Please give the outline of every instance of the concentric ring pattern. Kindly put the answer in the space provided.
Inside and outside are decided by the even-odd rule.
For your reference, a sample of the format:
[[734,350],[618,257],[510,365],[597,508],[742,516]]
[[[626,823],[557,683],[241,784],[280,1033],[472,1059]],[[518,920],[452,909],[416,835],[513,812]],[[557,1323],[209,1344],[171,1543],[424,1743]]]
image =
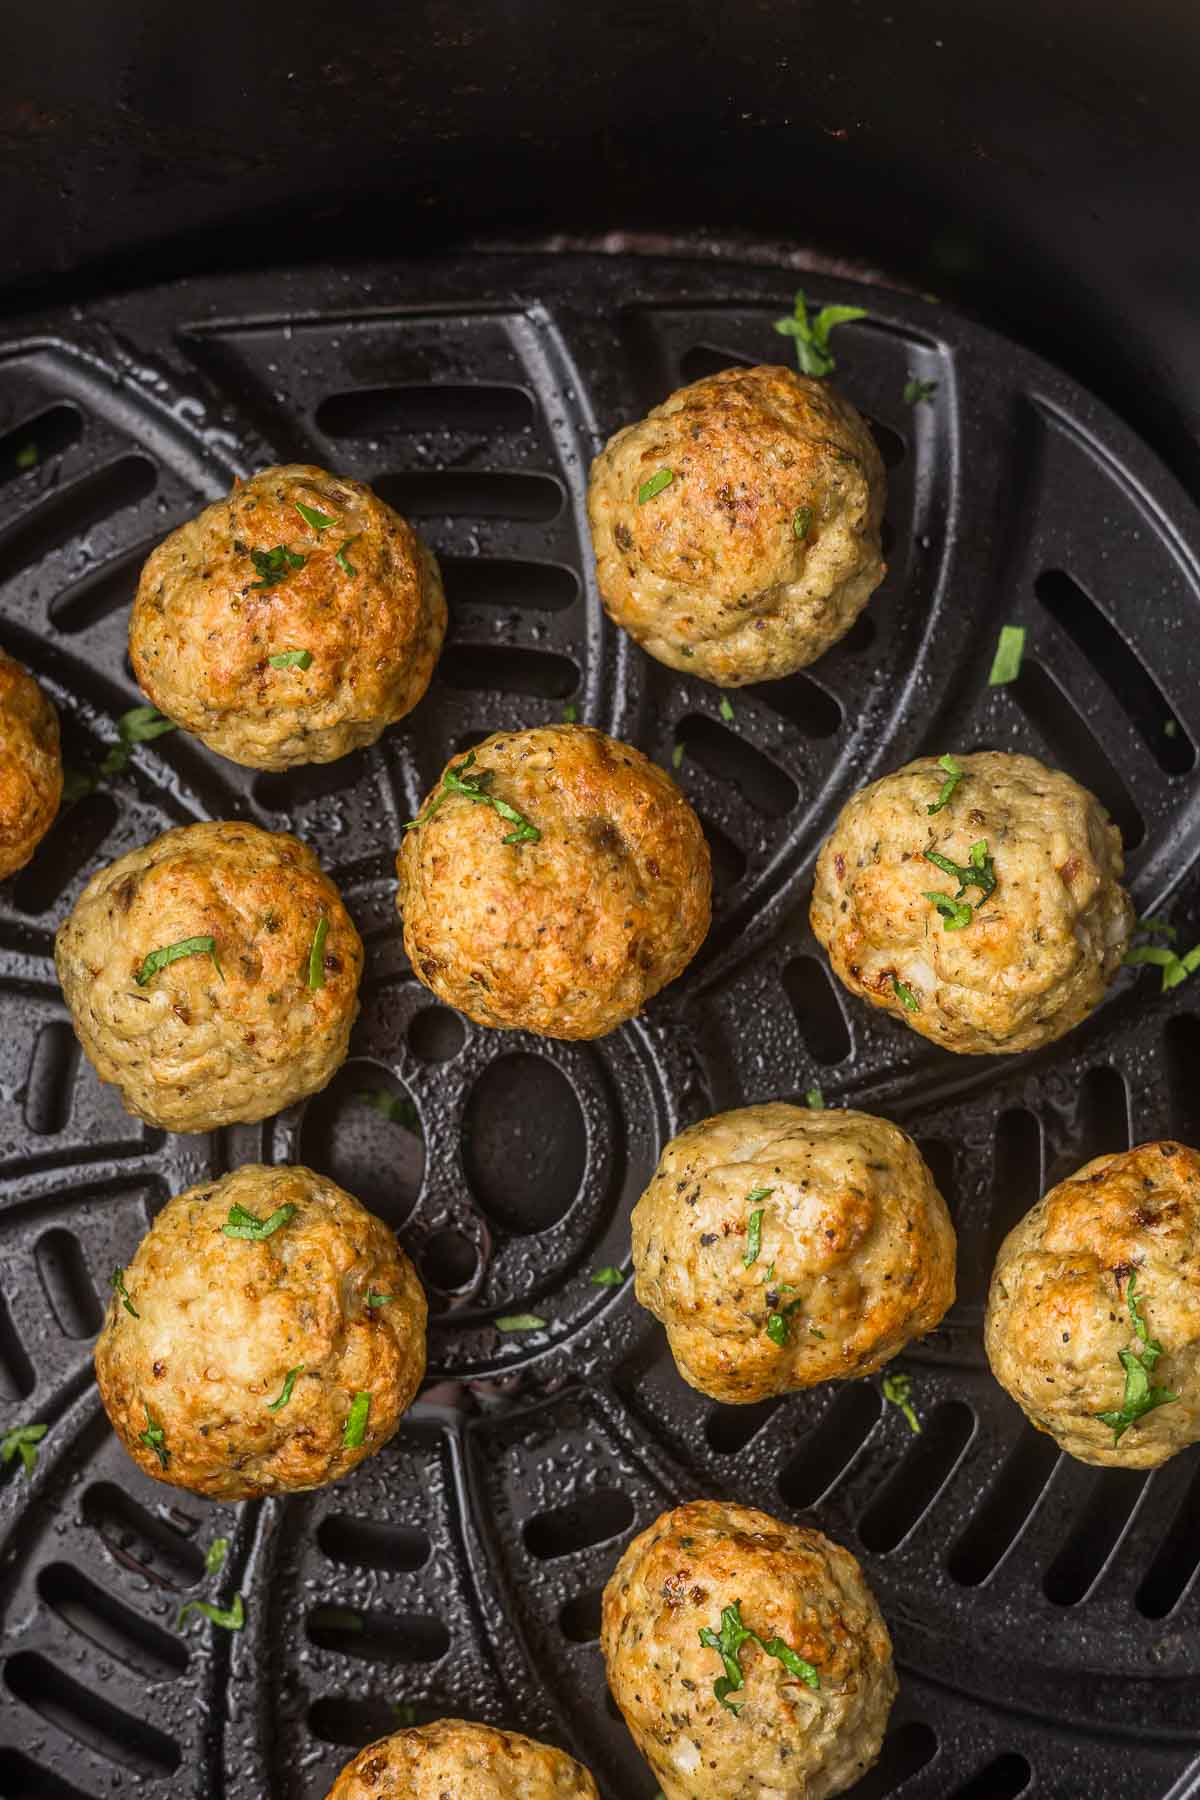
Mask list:
[[[806,925],[806,894],[816,845],[853,787],[920,752],[1028,748],[1092,786],[1122,826],[1136,903],[1200,937],[1195,747],[1200,741],[1200,524],[1183,494],[1115,419],[1051,369],[928,302],[838,287],[870,316],[839,331],[839,382],[874,423],[890,474],[888,579],[855,631],[808,673],[736,694],[729,723],[714,691],[643,660],[603,620],[584,543],[586,465],[602,437],[684,380],[736,360],[777,360],[791,280],[778,270],[601,258],[492,256],[436,265],[187,284],[32,323],[0,346],[0,644],[36,668],[61,710],[67,763],[91,769],[137,694],[125,657],[126,612],[140,560],[160,535],[261,462],[311,459],[368,480],[422,528],[442,558],[452,612],[449,643],[429,697],[377,747],[325,768],[255,775],[171,734],[65,813],[32,865],[0,892],[0,1423],[49,1422],[36,1477],[0,1490],[0,1791],[10,1800],[76,1800],[124,1793],[319,1800],[349,1750],[399,1721],[451,1713],[505,1720],[570,1744],[611,1794],[649,1800],[654,1787],[606,1702],[597,1646],[599,1590],[624,1541],[670,1502],[705,1491],[818,1522],[861,1555],[893,1628],[904,1684],[882,1761],[859,1795],[1182,1797],[1200,1747],[1200,1464],[1192,1452],[1150,1475],[1073,1466],[1027,1427],[981,1364],[981,1305],[996,1244],[1044,1186],[1093,1154],[1161,1133],[1200,1142],[1200,994],[1127,973],[1101,1012],[1063,1046],[1021,1059],[952,1059],[833,989]],[[395,1444],[341,1487],[285,1504],[221,1508],[156,1489],[120,1454],[94,1397],[89,1360],[107,1279],[170,1192],[249,1159],[303,1159],[342,1181],[396,1227],[435,1302],[430,1385]],[[960,1302],[908,1361],[924,1429],[918,1438],[867,1382],[749,1408],[719,1408],[684,1388],[629,1289],[596,1286],[592,1271],[628,1259],[628,1212],[668,1135],[709,1110],[806,1091],[894,1116],[918,1137],[951,1203],[960,1236]],[[720,900],[711,938],[694,967],[634,1025],[593,1045],[485,1033],[436,1005],[407,969],[394,912],[392,860],[400,828],[447,756],[499,727],[552,722],[568,707],[679,770],[712,843]],[[338,881],[368,945],[364,1003],[349,1064],[325,1093],[265,1125],[178,1140],[131,1121],[79,1058],[52,972],[51,936],[91,870],[169,825],[215,816],[298,830]],[[244,1633],[175,1628],[183,1599],[247,1595]],[[986,670],[1002,622],[1026,625],[1029,651],[1017,683],[989,690]],[[223,1571],[204,1572],[213,1537],[233,1540]],[[903,403],[912,376],[937,385],[930,403]],[[513,1312],[544,1318],[541,1331],[498,1330]]]

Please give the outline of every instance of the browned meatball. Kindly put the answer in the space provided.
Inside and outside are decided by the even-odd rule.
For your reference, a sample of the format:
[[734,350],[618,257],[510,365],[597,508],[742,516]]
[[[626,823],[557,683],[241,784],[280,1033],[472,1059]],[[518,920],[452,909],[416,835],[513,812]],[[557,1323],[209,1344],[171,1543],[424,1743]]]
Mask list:
[[[749,1507],[701,1500],[666,1513],[626,1549],[604,1591],[601,1640],[610,1690],[667,1800],[824,1800],[849,1788],[876,1759],[897,1687],[888,1632],[854,1556],[816,1531],[784,1523]],[[741,1679],[735,1686],[713,1638],[731,1648]]]
[[18,663],[0,651],[0,880],[8,877],[25,865],[53,822],[61,801],[63,778],[57,713],[34,678]]
[[811,663],[846,633],[885,574],[879,542],[886,484],[882,461],[863,418],[825,383],[777,366],[728,369],[677,391],[641,421],[615,434],[593,465],[588,504],[601,595],[610,616],[660,661],[725,687],[784,676]]
[[814,1110],[773,1102],[718,1115],[693,1125],[668,1144],[631,1220],[638,1300],[664,1324],[678,1369],[688,1383],[721,1402],[747,1403],[823,1381],[868,1375],[936,1325],[955,1298],[955,1235],[944,1201],[912,1139],[886,1120],[855,1110]]
[[429,683],[445,632],[446,608],[437,563],[408,523],[361,483],[312,466],[294,465],[266,469],[180,527],[153,551],[143,570],[130,618],[130,653],[136,677],[155,707],[223,755],[250,767],[279,770],[299,764],[331,761],[373,741],[418,703]]
[[1004,1240],[993,1273],[985,1328],[986,1348],[993,1373],[1039,1429],[1048,1433],[1071,1455],[1086,1463],[1129,1468],[1153,1468],[1200,1438],[1200,1153],[1165,1140],[1095,1159],[1049,1191]]
[[102,1079],[117,1084],[126,1108],[152,1124],[178,1132],[194,1132],[267,1117],[326,1085],[347,1055],[363,955],[359,934],[314,853],[294,837],[241,823],[215,822],[179,828],[120,858],[93,876],[56,938],[58,976],[81,1044]]
[[94,1358],[102,1402],[119,1439],[143,1472],[163,1482],[225,1501],[310,1489],[346,1474],[391,1439],[425,1372],[426,1301],[415,1271],[388,1228],[342,1188],[305,1168],[249,1165],[169,1200],[125,1269],[118,1271]]
[[672,780],[637,750],[583,726],[556,726],[491,736],[468,757],[453,762],[426,801],[397,858],[405,946],[416,974],[438,997],[483,1025],[523,1029],[565,1039],[597,1038],[636,1014],[644,1002],[681,973],[704,939],[710,919],[711,875],[709,851],[697,818]]
[[598,1800],[598,1791],[590,1774],[567,1753],[517,1733],[453,1718],[397,1732],[366,1747],[343,1769],[326,1800]]

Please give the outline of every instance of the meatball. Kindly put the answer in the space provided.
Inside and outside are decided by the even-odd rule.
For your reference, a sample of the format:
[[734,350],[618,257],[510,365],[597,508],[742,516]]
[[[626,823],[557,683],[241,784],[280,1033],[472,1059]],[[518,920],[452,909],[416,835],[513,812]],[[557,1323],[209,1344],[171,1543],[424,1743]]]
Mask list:
[[565,1040],[597,1037],[616,1028],[685,968],[705,938],[711,911],[711,859],[698,819],[672,780],[637,750],[583,726],[557,726],[492,735],[467,757],[450,764],[407,833],[397,861],[405,946],[416,974],[438,997],[483,1025],[524,1029]]
[[62,796],[63,776],[57,713],[37,682],[19,663],[0,651],[0,881],[25,866],[56,816]]
[[729,369],[680,389],[641,421],[616,433],[592,466],[588,503],[600,592],[608,614],[657,660],[727,688],[783,676],[812,663],[847,632],[886,573],[879,544],[886,484],[881,456],[861,415],[825,383],[776,366]]
[[[877,1758],[896,1687],[889,1634],[854,1556],[813,1529],[787,1524],[749,1507],[701,1499],[666,1513],[629,1545],[604,1589],[601,1640],[610,1690],[667,1800],[818,1800],[846,1791]],[[719,1652],[731,1655],[741,1679]]]
[[818,856],[811,912],[812,927],[844,986],[946,1048],[964,1054],[1017,1053],[1055,1041],[1092,1012],[1118,970],[1132,931],[1135,912],[1119,882],[1124,869],[1120,835],[1097,800],[1072,778],[1022,754],[983,752],[955,758],[922,758],[860,790],[846,805]]
[[994,1374],[1038,1429],[1047,1432],[1071,1455],[1092,1465],[1153,1468],[1200,1438],[1200,1153],[1174,1142],[1151,1142],[1122,1153],[1097,1157],[1049,1191],[1003,1241],[993,1274],[985,1324],[986,1351]]
[[265,469],[170,534],[144,565],[130,619],[130,653],[136,678],[155,706],[214,750],[240,764],[270,771],[335,759],[376,740],[386,727],[412,711],[427,689],[446,629],[446,606],[436,561],[407,522],[361,483],[309,465]]
[[100,1397],[118,1438],[142,1471],[165,1483],[225,1502],[313,1488],[343,1476],[390,1440],[420,1384],[425,1368],[426,1301],[419,1279],[389,1228],[342,1188],[306,1168],[247,1165],[214,1182],[197,1185],[166,1203],[126,1268],[118,1270],[94,1357]]
[[269,1116],[326,1085],[347,1055],[363,955],[359,934],[314,853],[294,837],[241,823],[215,822],[175,829],[118,859],[92,878],[56,936],[56,967],[80,1042],[102,1080],[115,1082],[128,1110],[155,1126],[178,1132],[198,1132]]
[[824,1381],[868,1375],[936,1325],[954,1300],[956,1239],[947,1208],[912,1139],[888,1121],[854,1110],[814,1110],[772,1102],[721,1114],[693,1125],[669,1143],[631,1218],[637,1298],[664,1324],[679,1372],[693,1387],[722,1402],[748,1403]]
[[398,1731],[362,1749],[341,1772],[326,1800],[468,1800],[600,1800],[592,1776],[568,1754],[518,1733],[454,1719]]

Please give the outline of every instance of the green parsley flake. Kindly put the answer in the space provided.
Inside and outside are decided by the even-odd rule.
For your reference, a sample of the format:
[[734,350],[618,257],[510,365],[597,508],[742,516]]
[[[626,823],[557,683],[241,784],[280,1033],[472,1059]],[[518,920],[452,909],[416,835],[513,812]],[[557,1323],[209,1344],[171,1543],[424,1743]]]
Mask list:
[[109,1284],[121,1298],[121,1303],[125,1310],[134,1318],[139,1318],[140,1314],[134,1306],[125,1283],[123,1266],[117,1266],[109,1279]]
[[293,571],[304,566],[307,559],[305,555],[293,552],[281,544],[268,551],[253,549],[249,552],[254,568],[260,579],[250,585],[252,589],[269,589],[278,585],[288,578]]
[[1136,1294],[1137,1270],[1129,1275],[1126,1287],[1126,1300],[1133,1328],[1142,1346],[1141,1351],[1123,1349],[1117,1354],[1125,1374],[1125,1390],[1121,1409],[1098,1412],[1096,1418],[1114,1431],[1113,1443],[1114,1449],[1125,1431],[1151,1411],[1161,1406],[1178,1402],[1179,1393],[1152,1385],[1150,1377],[1158,1360],[1164,1352],[1162,1344],[1150,1337],[1140,1298]]
[[152,1418],[149,1407],[144,1403],[147,1424],[145,1430],[138,1434],[138,1441],[142,1443],[155,1454],[164,1470],[168,1469],[170,1453],[166,1445],[164,1428]]
[[824,1110],[826,1106],[822,1091],[819,1087],[813,1087],[806,1091],[805,1100],[808,1107],[813,1110]]
[[367,1391],[356,1391],[351,1406],[344,1428],[343,1445],[347,1448],[358,1448],[364,1443],[371,1402],[371,1394]]
[[774,329],[781,334],[792,337],[801,374],[819,378],[826,376],[834,370],[836,362],[829,348],[829,334],[836,326],[866,317],[866,310],[860,307],[834,305],[823,307],[810,321],[805,293],[801,290],[795,293],[793,315],[774,321]]
[[245,1621],[245,1610],[243,1596],[239,1593],[235,1598],[231,1608],[223,1609],[212,1603],[199,1600],[192,1600],[185,1603],[178,1614],[177,1629],[181,1629],[189,1612],[194,1611],[209,1622],[224,1629],[237,1633],[243,1629]]
[[748,1268],[757,1260],[761,1252],[762,1238],[762,1223],[765,1209],[759,1208],[750,1214],[747,1231],[747,1250],[743,1257],[743,1265]]
[[0,1465],[10,1465],[19,1456],[24,1475],[28,1479],[32,1478],[37,1465],[38,1451],[36,1447],[47,1434],[49,1427],[44,1422],[16,1425],[0,1436]]
[[948,931],[962,929],[969,925],[972,919],[974,909],[970,903],[960,902],[939,891],[924,891],[924,897],[934,905],[943,917],[943,928]]
[[639,505],[643,505],[665,490],[674,481],[674,472],[668,468],[663,468],[658,471],[639,487],[637,498]]
[[287,1405],[291,1398],[296,1380],[303,1371],[305,1365],[298,1365],[286,1372],[280,1395],[272,1402],[267,1403],[267,1409],[273,1413],[277,1412]]
[[988,680],[988,686],[1005,685],[1015,680],[1020,672],[1026,637],[1026,627],[1005,625],[1001,629],[995,654]]
[[[123,773],[130,763],[134,745],[152,741],[158,737],[177,729],[175,723],[149,704],[131,709],[117,719],[118,743],[109,748],[99,765],[99,777],[110,777]],[[91,792],[96,785],[97,776],[85,775],[78,778],[89,783],[85,791]]]
[[741,1615],[741,1604],[739,1600],[721,1610],[719,1633],[706,1626],[699,1630],[699,1641],[703,1647],[714,1650],[721,1659],[725,1673],[714,1682],[713,1693],[721,1705],[736,1715],[744,1702],[735,1704],[727,1696],[744,1688],[744,1675],[740,1662],[740,1652],[745,1642],[752,1641],[768,1656],[780,1662],[791,1675],[803,1681],[810,1689],[819,1690],[820,1678],[817,1669],[777,1636],[766,1640],[744,1625]]
[[981,893],[980,906],[990,897],[997,885],[994,863],[989,853],[987,840],[979,840],[970,847],[968,865],[957,864],[941,853],[927,850],[922,855],[936,867],[959,882],[959,888],[953,899],[960,900],[970,887],[977,887]]
[[937,380],[922,380],[912,376],[905,384],[903,391],[904,404],[911,406],[931,402],[938,386]]
[[384,1089],[356,1091],[354,1097],[358,1102],[371,1108],[387,1120],[397,1123],[417,1135],[422,1135],[419,1116],[415,1104],[406,1096],[396,1096]]
[[20,447],[16,453],[14,460],[17,471],[26,472],[36,467],[39,461],[39,452],[37,443],[31,440]]
[[623,1271],[614,1265],[607,1265],[593,1271],[589,1277],[591,1284],[603,1287],[614,1287],[623,1284],[625,1277]]
[[230,1540],[222,1535],[213,1539],[206,1553],[205,1564],[206,1573],[210,1575],[218,1573],[224,1565],[230,1546]]
[[547,1328],[547,1321],[539,1316],[531,1313],[505,1315],[496,1319],[495,1323],[496,1329],[502,1332],[535,1331]]
[[367,1294],[366,1301],[367,1306],[372,1309],[381,1307],[392,1302],[394,1296],[386,1294],[381,1294],[369,1289]]
[[323,532],[335,523],[334,518],[300,502],[294,502],[295,508],[303,521],[319,533]]
[[718,708],[720,716],[726,723],[733,723],[735,719],[735,711],[727,695],[722,695]]
[[494,770],[482,770],[474,775],[465,774],[477,760],[473,749],[463,761],[446,769],[442,777],[441,792],[436,794],[418,817],[405,825],[406,830],[415,828],[428,821],[450,795],[458,795],[474,803],[486,805],[494,809],[502,820],[516,827],[501,840],[506,846],[540,841],[542,832],[507,802],[485,791],[494,776]]
[[943,809],[948,803],[957,785],[963,778],[965,773],[952,755],[946,754],[938,759],[938,766],[948,776],[940,789],[938,799],[926,807],[927,814],[932,815]]
[[357,568],[351,564],[346,553],[358,540],[362,534],[357,533],[343,541],[335,555],[335,560],[339,567],[349,576],[353,578],[357,576]]
[[675,745],[672,751],[671,761],[674,769],[678,770],[682,765],[685,753],[685,747],[682,741],[678,741]]
[[786,1346],[790,1335],[791,1316],[802,1304],[798,1298],[771,1312],[768,1316],[765,1328],[767,1337],[780,1348]]
[[230,1238],[255,1242],[261,1242],[286,1225],[296,1216],[298,1209],[293,1203],[285,1203],[263,1221],[239,1204],[231,1206],[226,1224],[222,1228],[223,1234]]
[[307,971],[307,984],[310,990],[321,989],[325,984],[325,977],[323,957],[324,948],[329,929],[328,917],[322,915],[317,922],[309,952]]
[[269,656],[267,660],[271,666],[277,669],[296,668],[307,670],[311,665],[313,659],[311,652],[306,649],[293,649]]
[[575,724],[578,719],[578,710],[575,702],[568,702],[563,706],[561,717],[563,723],[568,724]]
[[920,1435],[922,1429],[910,1398],[912,1385],[911,1377],[901,1371],[884,1375],[881,1386],[885,1400],[900,1410],[913,1434]]
[[905,1009],[913,1012],[921,1010],[919,1001],[911,988],[893,973],[892,983],[895,994]]
[[195,936],[149,952],[135,978],[138,986],[144,986],[165,967],[177,961],[197,955],[206,955],[210,957],[219,978],[224,981],[223,973],[216,953],[215,940],[212,936]]
[[807,539],[813,520],[813,508],[806,506],[795,508],[792,519],[793,535],[799,540]]
[[1135,935],[1166,938],[1166,945],[1136,944],[1127,951],[1123,959],[1126,966],[1156,966],[1162,971],[1160,992],[1166,993],[1186,980],[1200,965],[1200,943],[1181,956],[1171,947],[1177,935],[1176,929],[1165,921],[1156,917],[1137,920]]

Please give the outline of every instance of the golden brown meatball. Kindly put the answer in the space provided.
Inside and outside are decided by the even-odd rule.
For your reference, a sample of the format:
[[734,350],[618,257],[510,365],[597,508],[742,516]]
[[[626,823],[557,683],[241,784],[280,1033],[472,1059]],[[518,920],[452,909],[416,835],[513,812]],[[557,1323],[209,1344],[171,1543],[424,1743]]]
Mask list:
[[0,880],[7,878],[26,864],[58,813],[63,785],[58,719],[54,708],[34,678],[21,665],[0,650]]
[[845,635],[884,576],[879,540],[886,485],[884,467],[869,430],[856,410],[825,383],[773,366],[729,369],[678,390],[641,421],[616,433],[592,466],[588,503],[600,591],[608,614],[657,660],[725,687],[785,676],[811,663]]
[[580,1764],[564,1752],[514,1732],[452,1718],[397,1732],[366,1747],[343,1769],[326,1800],[476,1800],[600,1800],[594,1780]]
[[[626,1549],[604,1591],[601,1640],[610,1690],[668,1800],[822,1800],[851,1786],[877,1758],[896,1686],[888,1631],[854,1557],[817,1531],[790,1525],[748,1507],[701,1500],[666,1513]],[[741,1681],[724,1665],[716,1639],[736,1658]]]
[[693,1125],[669,1143],[631,1218],[637,1298],[664,1324],[679,1372],[692,1386],[722,1402],[746,1403],[829,1380],[868,1375],[936,1325],[955,1298],[955,1235],[944,1201],[912,1139],[886,1120],[852,1110],[813,1110],[774,1102],[717,1115]]
[[1155,1467],[1200,1438],[1200,1154],[1175,1142],[1149,1142],[1123,1153],[1096,1158],[1048,1192],[1009,1234],[1001,1248],[992,1278],[985,1328],[986,1349],[993,1373],[1039,1429],[1052,1435],[1066,1452],[1086,1463],[1133,1468]]
[[454,762],[425,802],[396,859],[405,946],[416,974],[438,997],[483,1025],[527,1030],[563,1039],[593,1038],[615,1029],[684,969],[703,941],[710,920],[711,874],[708,847],[695,814],[671,779],[637,750],[584,726],[556,726],[490,736],[472,755]]
[[864,788],[847,803],[818,857],[811,915],[813,929],[843,985],[949,1050],[969,1054],[1025,1051],[1056,1040],[1092,1012],[1119,968],[1135,921],[1132,905],[1119,883],[1124,867],[1119,833],[1097,800],[1070,777],[1021,754],[985,752],[957,758],[922,758]]
[[414,1270],[389,1228],[340,1187],[305,1168],[247,1165],[217,1181],[196,1186],[166,1203],[126,1269],[118,1270],[94,1358],[101,1399],[121,1443],[143,1472],[162,1482],[225,1501],[310,1489],[342,1477],[389,1440],[420,1385],[425,1366],[426,1299]]
[[216,822],[178,828],[123,856],[93,877],[56,937],[57,972],[82,1046],[102,1079],[117,1084],[127,1110],[161,1128],[194,1133],[266,1117],[325,1086],[346,1057],[362,963],[362,943],[333,883],[324,875],[314,853],[294,837],[241,823]]
[[446,607],[437,563],[408,523],[361,483],[306,464],[265,469],[169,535],[145,563],[130,618],[130,654],[137,679],[153,704],[216,751],[247,767],[276,770],[338,758],[377,739],[387,726],[409,713],[426,691],[445,633]]

